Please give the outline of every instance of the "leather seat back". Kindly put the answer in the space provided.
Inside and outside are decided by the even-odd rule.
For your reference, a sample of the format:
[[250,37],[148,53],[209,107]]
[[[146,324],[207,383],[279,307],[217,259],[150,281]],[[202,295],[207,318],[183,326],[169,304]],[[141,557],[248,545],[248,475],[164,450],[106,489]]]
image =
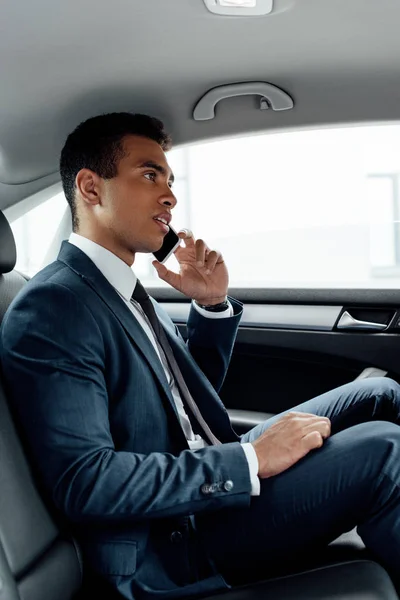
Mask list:
[[6,218],[0,210],[0,325],[7,309],[12,300],[27,282],[27,278],[14,270],[16,262],[16,247],[14,237],[11,229]]
[[[82,578],[77,551],[73,541],[66,535],[62,535],[46,509],[37,490],[6,401],[5,390],[0,380],[0,597],[9,600],[71,600],[80,587]],[[11,229],[3,214],[0,211],[0,323],[9,304],[26,282],[25,278],[14,270],[16,258],[15,243]]]

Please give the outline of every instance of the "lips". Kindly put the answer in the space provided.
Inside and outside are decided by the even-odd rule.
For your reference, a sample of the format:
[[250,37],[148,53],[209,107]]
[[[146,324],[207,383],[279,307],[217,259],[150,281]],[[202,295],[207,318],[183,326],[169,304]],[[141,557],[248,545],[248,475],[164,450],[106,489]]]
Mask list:
[[153,220],[157,223],[164,233],[167,233],[169,230],[169,226],[168,226],[171,220],[171,215],[168,213],[163,213],[153,217]]
[[164,233],[168,233],[170,227],[161,221],[157,219],[154,219],[155,222],[160,228]]
[[161,213],[157,215],[154,216],[154,219],[159,220],[163,222],[168,226],[172,218],[171,214],[168,212],[164,212],[166,213]]

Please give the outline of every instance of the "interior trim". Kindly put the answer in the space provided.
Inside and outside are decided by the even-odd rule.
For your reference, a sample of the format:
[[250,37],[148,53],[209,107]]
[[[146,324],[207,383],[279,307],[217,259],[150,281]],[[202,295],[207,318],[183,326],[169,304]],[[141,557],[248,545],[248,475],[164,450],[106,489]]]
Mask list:
[[[324,331],[332,331],[342,309],[342,307],[333,306],[275,305],[269,304],[265,305],[249,304],[244,306],[243,315],[241,321],[241,326],[281,329],[292,329]],[[186,303],[172,303],[166,302],[161,304],[173,320],[177,323],[186,323],[189,314],[190,304]]]
[[[307,289],[285,288],[229,288],[229,295],[246,304],[288,304],[297,305],[301,304],[314,305],[343,305],[372,306],[376,305],[380,307],[393,305],[397,307],[400,303],[400,289]],[[188,303],[188,298],[171,287],[161,287],[147,288],[153,297],[162,302]]]
[[[373,367],[384,370],[390,374],[400,374],[400,367],[398,357],[399,335],[394,333],[342,332],[313,331],[266,329],[257,329],[246,327],[239,327],[236,343],[250,345],[256,353],[258,347],[278,349],[321,354],[347,359],[353,362],[357,361],[366,367]],[[186,327],[182,326],[181,333],[185,334]],[[384,347],[386,352],[381,352]]]
[[250,427],[254,427],[275,415],[272,413],[267,413],[254,411],[234,409],[227,409],[232,425],[245,425]]

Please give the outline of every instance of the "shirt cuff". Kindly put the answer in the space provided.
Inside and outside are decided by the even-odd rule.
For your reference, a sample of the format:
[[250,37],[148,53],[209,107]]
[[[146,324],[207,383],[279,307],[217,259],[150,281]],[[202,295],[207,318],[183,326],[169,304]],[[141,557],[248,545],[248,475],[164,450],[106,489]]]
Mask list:
[[229,300],[228,301],[227,300],[228,304],[229,305],[227,309],[221,312],[216,312],[208,311],[204,309],[199,306],[193,301],[192,304],[199,313],[203,316],[207,318],[217,319],[231,317],[234,315],[234,311],[232,306]]
[[259,465],[257,455],[255,449],[251,443],[243,443],[242,447],[248,462],[250,476],[251,488],[251,496],[260,496],[260,481],[258,475]]

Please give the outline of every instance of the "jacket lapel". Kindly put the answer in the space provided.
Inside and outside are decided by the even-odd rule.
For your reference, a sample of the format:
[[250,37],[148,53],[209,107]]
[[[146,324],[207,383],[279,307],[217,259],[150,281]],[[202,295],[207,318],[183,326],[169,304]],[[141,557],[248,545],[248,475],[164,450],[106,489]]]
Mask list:
[[165,393],[172,408],[179,421],[179,416],[161,363],[148,337],[134,317],[120,296],[90,259],[77,247],[64,241],[59,254],[58,260],[64,263],[78,275],[97,293],[100,298],[114,314],[125,330],[134,345],[137,349],[145,358],[151,370]]

